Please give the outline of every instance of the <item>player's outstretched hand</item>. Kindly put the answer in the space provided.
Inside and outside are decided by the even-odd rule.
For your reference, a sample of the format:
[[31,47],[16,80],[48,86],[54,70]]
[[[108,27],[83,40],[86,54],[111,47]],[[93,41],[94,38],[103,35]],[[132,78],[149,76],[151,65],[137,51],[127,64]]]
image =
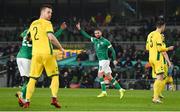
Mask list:
[[79,21],[76,25],[76,27],[79,31],[81,29],[80,24],[80,22]]
[[62,31],[63,30],[67,28],[66,22],[63,22],[60,27],[61,27]]
[[173,50],[174,48],[174,46],[172,46],[168,47],[169,50]]
[[61,50],[64,55],[65,53],[65,49],[63,48],[59,49]]

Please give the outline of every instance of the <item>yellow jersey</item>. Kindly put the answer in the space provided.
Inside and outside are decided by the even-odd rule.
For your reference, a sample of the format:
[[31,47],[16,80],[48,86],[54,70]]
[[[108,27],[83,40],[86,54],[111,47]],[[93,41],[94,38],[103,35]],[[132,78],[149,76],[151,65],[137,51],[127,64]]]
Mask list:
[[168,51],[168,47],[167,49],[165,45],[164,47],[163,39],[162,35],[158,32],[156,31],[152,31],[154,32],[151,32],[148,36],[146,44],[146,50],[150,51],[149,52],[149,60],[154,61],[162,60],[164,59],[162,53],[160,52]]
[[47,20],[43,19],[40,18],[40,19],[33,21],[31,25],[30,24],[29,33],[32,40],[32,55],[43,54],[43,55],[46,54],[51,54],[53,53],[52,49],[53,49],[51,42],[50,42],[47,34],[49,33],[53,33],[54,32],[53,29],[51,22]]

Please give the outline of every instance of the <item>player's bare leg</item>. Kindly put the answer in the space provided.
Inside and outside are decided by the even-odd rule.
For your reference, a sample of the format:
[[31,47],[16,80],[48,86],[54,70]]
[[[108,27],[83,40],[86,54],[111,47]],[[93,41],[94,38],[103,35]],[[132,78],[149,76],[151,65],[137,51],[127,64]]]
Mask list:
[[107,96],[106,87],[103,76],[104,74],[104,72],[99,72],[98,75],[100,81],[101,87],[102,92],[97,96],[99,98]]
[[110,82],[114,85],[115,89],[119,90],[120,95],[120,99],[122,99],[124,95],[125,89],[121,88],[121,87],[117,81],[112,77],[111,73],[109,73],[105,76],[107,76]]

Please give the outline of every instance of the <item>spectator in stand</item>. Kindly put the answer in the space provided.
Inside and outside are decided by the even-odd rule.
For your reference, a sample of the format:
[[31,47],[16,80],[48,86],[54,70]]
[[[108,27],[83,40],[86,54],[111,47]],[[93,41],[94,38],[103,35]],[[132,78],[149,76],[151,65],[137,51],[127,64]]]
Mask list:
[[104,21],[103,25],[106,26],[107,26],[111,23],[112,19],[112,15],[109,13],[107,13],[107,14]]
[[93,82],[97,76],[98,70],[98,68],[94,67],[92,67],[89,72],[89,76],[90,74],[93,78]]
[[127,57],[125,62],[123,66],[124,66],[126,70],[125,70],[127,78],[128,79],[129,79],[133,76],[131,76],[133,71],[132,69],[133,67],[133,63],[132,65],[131,58],[129,57]]
[[81,85],[79,85],[83,88],[92,88],[93,86],[93,81],[94,83],[93,78],[93,77],[85,72],[83,76],[82,75]]
[[[68,88],[70,87],[70,83],[73,77],[71,73],[71,69],[69,69],[65,67],[66,68],[62,68],[60,71],[60,75],[61,74],[59,79],[61,84],[60,83],[60,87],[67,88]],[[74,73],[73,72],[73,74],[74,74]]]
[[92,50],[88,50],[87,53],[88,53],[89,61],[95,61],[96,59],[96,55],[94,51]]
[[85,51],[81,51],[81,52],[77,57],[78,62],[79,61],[83,61],[88,60],[88,55]]
[[89,20],[90,25],[95,26],[96,26],[96,18],[93,16],[91,16],[90,21]]
[[103,22],[103,18],[101,13],[99,13],[101,12],[97,13],[96,20],[98,26],[101,26]]
[[78,62],[78,64],[75,68],[75,70],[74,68],[72,72],[73,74],[73,78],[75,76],[77,78],[76,83],[78,84],[80,81],[84,73],[84,65],[83,67],[81,62]]
[[143,67],[142,63],[140,59],[139,58],[134,66],[135,72],[135,77],[133,78],[137,79],[140,79],[142,77],[143,71]]
[[15,86],[14,83],[15,85],[15,81],[16,69],[16,65],[17,67],[16,63],[15,58],[13,55],[11,55],[9,60],[8,60],[6,65],[7,67],[7,87],[11,87]]

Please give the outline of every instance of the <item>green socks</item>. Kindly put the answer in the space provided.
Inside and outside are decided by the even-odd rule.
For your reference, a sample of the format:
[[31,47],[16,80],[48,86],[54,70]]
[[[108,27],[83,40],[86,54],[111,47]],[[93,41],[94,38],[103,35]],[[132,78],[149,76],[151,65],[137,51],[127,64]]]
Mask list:
[[106,90],[106,88],[103,77],[99,79],[101,80],[100,81],[102,92],[105,92]]
[[115,88],[119,90],[120,88],[121,90],[121,88],[118,82],[113,78],[111,81],[111,82],[114,86]]
[[25,82],[22,87],[21,90],[22,94],[22,98],[25,99],[26,99],[26,95],[27,83],[29,82]]
[[[115,89],[120,90],[121,88],[121,87],[117,81],[113,78],[111,81],[112,84],[114,85]],[[100,78],[100,81],[102,92],[105,92],[106,90],[106,86],[104,82],[104,78]]]

